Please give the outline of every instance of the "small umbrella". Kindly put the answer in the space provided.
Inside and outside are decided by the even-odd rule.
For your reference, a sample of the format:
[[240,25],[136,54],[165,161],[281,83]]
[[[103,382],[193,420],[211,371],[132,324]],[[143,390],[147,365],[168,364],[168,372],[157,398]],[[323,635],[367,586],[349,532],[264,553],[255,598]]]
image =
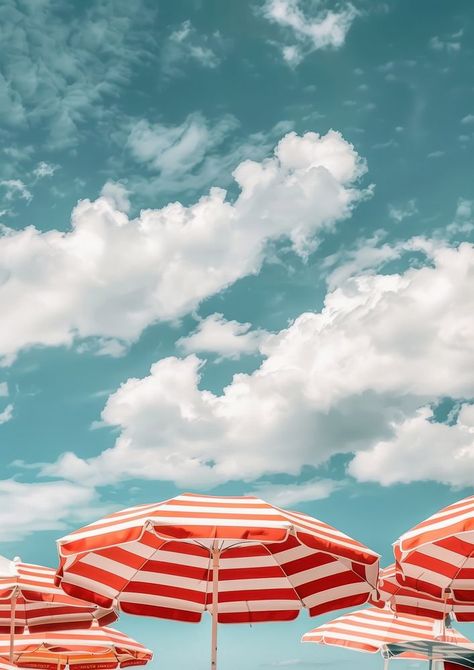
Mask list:
[[372,604],[383,607],[387,604],[395,612],[402,614],[409,614],[430,617],[435,619],[444,620],[449,613],[459,622],[474,621],[474,607],[470,604],[456,601],[453,597],[441,598],[430,595],[402,585],[397,580],[395,563],[380,571],[378,586],[379,598],[371,598]]
[[451,598],[460,603],[470,604],[474,611],[474,495],[446,507],[402,535],[394,546],[398,581],[402,585],[431,595],[447,602]]
[[378,555],[363,545],[324,523],[301,513],[284,511],[255,497],[220,497],[185,494],[161,503],[134,507],[106,517],[59,540],[60,565],[57,580],[68,593],[109,608],[114,601],[123,612],[198,623],[206,610],[212,614],[211,668],[216,668],[218,623],[248,623],[293,620],[304,607],[313,615],[366,602],[375,587],[378,571]]
[[[133,665],[144,665],[153,658],[152,652],[125,634],[114,629],[106,627],[93,626],[89,629],[36,633],[26,633],[15,637],[13,658],[16,667],[33,668],[39,668],[45,670],[58,670],[63,668],[67,665],[71,670],[112,670],[118,667],[126,668]],[[9,640],[7,636],[0,636],[0,656],[4,656],[9,651]]]
[[[373,653],[384,651],[388,645],[422,640],[435,641],[443,635],[441,623],[429,618],[407,615],[397,615],[388,608],[368,608],[350,613],[337,618],[310,631],[303,636],[303,642],[311,642],[325,645],[347,647],[359,651]],[[470,641],[453,628],[446,627],[444,641],[456,644],[469,644]]]
[[46,567],[24,563],[17,558],[12,561],[0,556],[0,634],[10,633],[11,645],[13,645],[14,636],[23,632],[26,626],[32,631],[53,630],[88,627],[97,622],[103,625],[117,620],[117,614],[113,609],[101,607],[67,595],[55,585],[55,570]]
[[337,618],[310,631],[303,636],[302,641],[324,645],[344,647],[363,652],[370,653],[379,652],[387,659],[394,655],[402,655],[406,658],[430,658],[426,652],[427,648],[426,643],[433,643],[441,642],[440,637],[444,636],[441,643],[459,647],[463,645],[465,654],[472,651],[471,641],[454,629],[449,627],[443,632],[439,621],[424,617],[396,614],[389,609],[368,608],[350,613]]

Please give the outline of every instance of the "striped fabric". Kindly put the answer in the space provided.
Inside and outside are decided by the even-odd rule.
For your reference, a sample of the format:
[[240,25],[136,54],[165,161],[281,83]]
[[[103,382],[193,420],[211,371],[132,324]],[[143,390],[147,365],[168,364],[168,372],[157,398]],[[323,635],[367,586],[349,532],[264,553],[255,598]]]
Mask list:
[[304,606],[313,615],[366,602],[376,585],[379,555],[337,530],[304,514],[284,511],[253,497],[219,497],[184,494],[162,503],[131,508],[104,518],[59,540],[60,565],[57,582],[70,594],[109,608],[115,601],[123,612],[191,622],[199,622],[203,612],[212,608],[212,579],[211,543],[217,543],[219,548],[218,621],[222,623],[243,623],[293,620]]
[[[345,647],[360,651],[373,653],[384,650],[389,645],[423,640],[433,641],[440,637],[442,633],[441,623],[425,617],[417,617],[406,615],[396,615],[389,609],[369,608],[344,615],[310,631],[303,636],[302,641],[326,645]],[[446,628],[444,637],[446,641],[455,644],[464,644],[469,645],[470,641],[452,628]]]
[[12,610],[12,601],[15,600],[15,634],[21,634],[26,626],[32,631],[57,630],[71,628],[88,628],[96,621],[102,625],[111,623],[118,618],[113,609],[102,608],[72,597],[66,594],[55,585],[55,571],[51,568],[23,563],[18,560],[12,561],[0,556],[0,634],[10,633]]
[[394,551],[397,564],[397,578],[402,585],[418,590],[442,599],[453,597],[457,602],[474,604],[474,495],[446,507],[401,536],[394,546]]
[[444,599],[435,597],[408,587],[399,584],[396,574],[396,566],[393,564],[380,571],[378,586],[379,598],[371,597],[371,603],[382,608],[387,604],[395,613],[431,617],[435,619],[442,620],[449,614],[453,615],[458,622],[474,621],[474,608],[469,604],[458,602],[451,597]]
[[[58,666],[63,668],[67,665],[75,670],[111,670],[117,667],[128,667],[134,665],[144,665],[153,658],[152,652],[125,634],[111,628],[100,627],[96,625],[87,630],[75,630],[56,632],[33,633],[21,635],[15,638],[13,659],[16,667],[25,667],[38,668],[46,670],[57,670]],[[5,657],[9,655],[9,636],[0,636],[0,656]]]

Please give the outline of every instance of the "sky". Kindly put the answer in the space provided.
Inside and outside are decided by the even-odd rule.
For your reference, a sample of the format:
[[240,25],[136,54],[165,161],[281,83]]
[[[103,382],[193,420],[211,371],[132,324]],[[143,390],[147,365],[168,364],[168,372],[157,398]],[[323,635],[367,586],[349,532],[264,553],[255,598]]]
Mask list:
[[[4,0],[0,8],[0,343],[0,553],[29,562],[56,565],[55,539],[109,512],[139,503],[163,500],[186,490],[222,495],[256,495],[283,507],[298,509],[330,523],[380,553],[383,566],[392,561],[391,543],[405,530],[443,506],[472,493],[474,477],[474,57],[474,7],[469,0],[370,1],[278,0],[155,0]],[[300,643],[301,634],[331,617],[310,620],[304,613],[292,624],[220,627],[220,658],[225,669],[381,667],[381,658]],[[209,620],[195,626],[122,615],[118,626],[155,650],[154,666],[167,670],[191,662],[196,670],[208,667]]]

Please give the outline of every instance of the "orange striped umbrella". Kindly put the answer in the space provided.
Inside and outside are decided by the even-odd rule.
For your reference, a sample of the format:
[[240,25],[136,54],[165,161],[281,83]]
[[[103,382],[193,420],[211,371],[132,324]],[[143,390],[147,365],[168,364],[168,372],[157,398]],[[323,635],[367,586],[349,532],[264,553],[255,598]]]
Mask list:
[[397,580],[395,563],[380,571],[378,586],[379,598],[371,597],[371,603],[383,608],[387,603],[394,612],[401,614],[408,614],[431,617],[442,621],[449,614],[455,617],[456,621],[474,621],[474,607],[470,604],[459,602],[452,598],[439,598],[402,585]]
[[129,613],[198,623],[206,610],[212,613],[211,667],[216,668],[217,622],[230,623],[285,621],[294,619],[304,607],[313,615],[366,602],[376,585],[379,556],[363,545],[324,523],[301,513],[284,511],[255,497],[219,497],[185,494],[164,502],[130,508],[104,518],[59,540],[60,566],[57,577],[64,591],[108,608],[115,601],[121,610]]
[[[144,665],[153,658],[152,652],[125,634],[114,629],[106,627],[93,626],[89,629],[23,634],[15,637],[13,659],[14,663],[17,667],[30,668],[38,668],[44,670],[59,670],[67,666],[74,670],[113,670],[118,666],[123,668],[135,665]],[[0,636],[0,656],[8,655],[9,645],[9,636]]]
[[448,506],[402,535],[394,546],[397,571],[397,579],[401,585],[423,592],[447,602],[452,598],[457,602],[467,604],[474,613],[474,495]]

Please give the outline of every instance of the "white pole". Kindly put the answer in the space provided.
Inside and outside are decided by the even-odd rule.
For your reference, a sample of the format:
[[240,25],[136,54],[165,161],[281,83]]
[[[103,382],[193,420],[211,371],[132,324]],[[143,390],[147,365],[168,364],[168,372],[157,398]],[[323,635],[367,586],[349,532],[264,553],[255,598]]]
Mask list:
[[18,595],[16,591],[12,597],[11,601],[10,622],[10,638],[9,657],[10,663],[13,663],[14,648],[15,626],[16,621],[15,620],[15,616],[17,597]]
[[390,661],[389,657],[385,657],[384,660],[384,670],[388,670]]
[[219,558],[220,554],[217,541],[215,539],[211,547],[212,556],[213,581],[212,598],[212,621],[211,644],[211,670],[217,670],[217,637],[218,615],[218,582],[219,576],[218,572],[219,568]]

